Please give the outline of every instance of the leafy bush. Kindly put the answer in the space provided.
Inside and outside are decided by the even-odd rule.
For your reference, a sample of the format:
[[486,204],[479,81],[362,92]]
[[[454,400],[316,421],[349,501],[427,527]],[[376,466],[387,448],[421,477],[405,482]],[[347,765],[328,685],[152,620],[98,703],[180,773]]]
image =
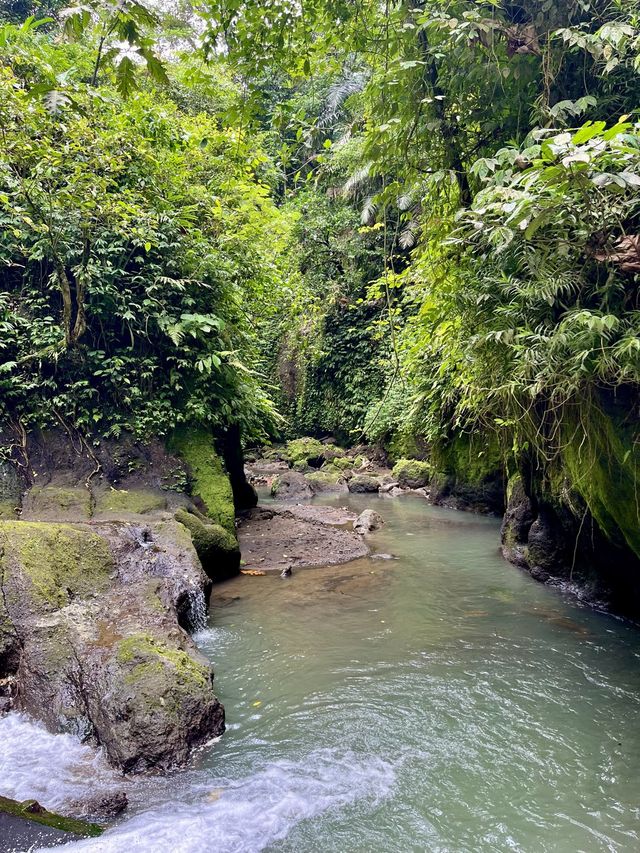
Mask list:
[[[257,373],[256,324],[266,302],[282,287],[278,252],[287,227],[258,176],[267,160],[256,141],[236,129],[221,129],[215,116],[186,114],[158,90],[140,91],[125,101],[106,83],[96,91],[82,81],[93,55],[89,48],[59,44],[28,30],[5,27],[0,46],[0,119],[4,130],[0,162],[0,418],[28,427],[59,422],[116,437],[123,429],[139,434],[163,434],[182,421],[200,421],[216,426],[239,420],[258,436],[275,413]],[[62,74],[67,82],[64,93],[51,88]],[[247,316],[246,303],[252,304],[254,317]]]

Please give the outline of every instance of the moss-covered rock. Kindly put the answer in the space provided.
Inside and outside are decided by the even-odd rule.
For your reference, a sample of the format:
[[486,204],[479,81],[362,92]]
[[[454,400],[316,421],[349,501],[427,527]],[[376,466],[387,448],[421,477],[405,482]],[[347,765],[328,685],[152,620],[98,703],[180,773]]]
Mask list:
[[159,492],[143,489],[130,489],[130,490],[110,488],[110,489],[97,495],[94,511],[95,516],[142,515],[164,510],[167,506],[166,496]]
[[171,448],[187,463],[191,479],[191,488],[192,494],[199,497],[204,503],[208,517],[235,536],[235,511],[232,488],[221,461],[215,450],[211,433],[203,428],[182,428],[174,433],[170,443]]
[[114,567],[112,555],[105,539],[87,530],[75,528],[71,525],[40,522],[6,521],[0,523],[0,550],[2,554],[2,565],[5,575],[10,575],[16,583],[16,590],[21,589],[26,581],[26,586],[23,590],[35,604],[50,609],[60,609],[77,597],[87,597],[105,590],[109,584],[109,578]]
[[328,463],[329,467],[333,467],[333,468],[343,472],[351,469],[354,465],[354,461],[345,455],[340,457],[335,457]]
[[307,474],[305,478],[310,485],[314,493],[326,491],[347,491],[346,481],[341,470],[333,468],[329,466],[325,466],[320,470]]
[[292,467],[297,463],[305,463],[311,467],[318,468],[322,465],[325,460],[325,446],[318,439],[307,437],[303,437],[288,442],[285,450],[284,457]]
[[64,817],[46,810],[36,800],[28,800],[20,802],[0,796],[0,813],[51,828],[83,838],[100,836],[104,830],[101,826],[72,818]]
[[380,480],[377,478],[369,475],[359,474],[349,479],[348,488],[350,492],[359,493],[371,493],[378,492],[380,485]]
[[153,676],[167,664],[174,670],[178,683],[192,684],[205,688],[211,679],[210,670],[181,649],[173,647],[149,634],[139,633],[124,639],[118,644],[117,655],[118,663],[131,665],[125,679],[128,684],[134,684]]
[[92,500],[90,491],[83,486],[68,486],[49,485],[45,486],[33,486],[26,494],[24,500],[23,518],[27,520],[50,521],[80,521],[89,519],[92,514]]
[[188,529],[198,556],[207,575],[213,580],[221,580],[238,573],[240,566],[240,553],[236,537],[232,535],[218,524],[206,523],[193,513],[181,508],[175,515],[175,519]]
[[431,466],[426,462],[413,459],[400,459],[395,465],[392,471],[392,476],[402,486],[408,488],[422,488],[428,485],[431,475]]
[[530,498],[526,492],[521,474],[516,474],[509,479],[507,486],[507,506],[501,529],[502,550],[505,558],[517,565],[525,567],[527,563],[526,545],[531,527],[535,519],[535,515]]

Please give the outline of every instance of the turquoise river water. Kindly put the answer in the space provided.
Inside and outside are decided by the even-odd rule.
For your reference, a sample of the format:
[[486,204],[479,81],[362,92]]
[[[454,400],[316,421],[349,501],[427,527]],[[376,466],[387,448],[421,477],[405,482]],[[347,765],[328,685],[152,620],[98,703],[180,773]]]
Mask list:
[[209,627],[195,639],[214,664],[218,694],[227,709],[228,733],[200,753],[189,768],[165,778],[148,777],[122,781],[94,753],[65,736],[52,736],[17,714],[0,721],[0,793],[17,798],[35,797],[53,809],[98,789],[126,787],[132,804],[125,818],[101,838],[56,849],[102,853],[250,853],[257,851],[347,853],[514,851],[567,853],[640,850],[640,630],[627,623],[585,608],[536,582],[500,558],[496,520],[428,506],[422,499],[340,496],[331,502],[358,510],[370,505],[386,517],[385,527],[371,538],[375,551],[394,555],[395,559],[366,558],[345,566],[297,571],[292,578],[242,576],[215,589]]

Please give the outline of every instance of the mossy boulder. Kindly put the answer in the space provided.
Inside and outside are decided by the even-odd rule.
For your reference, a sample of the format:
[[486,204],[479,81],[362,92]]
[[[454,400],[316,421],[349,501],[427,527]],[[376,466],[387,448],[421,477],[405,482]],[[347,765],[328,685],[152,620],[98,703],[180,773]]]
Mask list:
[[142,489],[121,489],[112,488],[100,493],[96,496],[94,515],[104,517],[115,516],[144,515],[165,510],[167,506],[167,500],[166,495],[152,490]]
[[327,463],[335,462],[339,460],[343,460],[346,456],[346,451],[336,445],[330,444],[324,445],[323,457]]
[[346,456],[338,456],[340,457],[335,457],[330,461],[329,466],[342,472],[347,471],[353,468],[354,464],[353,460]]
[[191,493],[202,500],[207,517],[235,536],[235,511],[232,487],[221,460],[214,448],[212,433],[203,428],[184,428],[175,432],[169,446],[187,463],[191,480]]
[[343,472],[337,469],[326,466],[320,470],[307,474],[305,478],[310,485],[314,493],[330,491],[347,491],[347,487]]
[[281,475],[276,476],[272,482],[270,491],[272,496],[281,500],[296,500],[310,498],[313,493],[311,486],[306,476],[294,471],[284,471]]
[[[66,731],[103,747],[111,763],[130,773],[155,767],[166,769],[185,762],[193,749],[224,731],[224,711],[212,690],[212,669],[180,626],[203,624],[208,583],[193,546],[191,532],[171,518],[141,524],[83,523],[76,524],[15,521],[0,522],[0,568],[3,581],[0,602],[0,674],[14,676],[17,687],[13,705],[40,720],[53,731]],[[218,543],[231,548],[231,536],[217,527]]]
[[393,478],[403,487],[408,488],[423,488],[429,484],[431,473],[431,466],[426,462],[413,459],[400,459],[393,468],[392,473]]
[[297,464],[304,463],[310,467],[319,469],[325,460],[325,455],[326,447],[318,439],[307,437],[303,437],[288,442],[285,449],[284,457],[292,467]]
[[0,548],[2,567],[8,592],[10,579],[14,582],[11,586],[14,595],[27,597],[31,605],[39,609],[54,610],[62,608],[78,597],[88,597],[105,591],[110,583],[110,576],[114,568],[114,561],[108,545],[104,538],[85,529],[78,529],[68,524],[16,521],[0,522]]
[[213,581],[224,579],[238,573],[240,566],[240,553],[236,537],[217,524],[213,523],[208,523],[195,514],[184,509],[179,509],[174,518],[189,530],[195,548],[204,570]]
[[92,498],[89,489],[83,486],[52,485],[40,486],[35,485],[25,494],[22,518],[27,520],[48,521],[80,521],[89,519],[92,514]]
[[380,481],[378,478],[364,474],[357,474],[349,480],[348,487],[348,491],[355,493],[371,493],[378,492],[380,485]]

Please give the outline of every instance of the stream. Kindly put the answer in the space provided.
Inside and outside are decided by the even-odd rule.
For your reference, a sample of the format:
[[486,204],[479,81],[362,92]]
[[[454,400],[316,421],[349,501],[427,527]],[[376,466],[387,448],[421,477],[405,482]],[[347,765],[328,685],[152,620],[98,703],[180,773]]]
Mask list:
[[637,851],[640,847],[640,632],[633,625],[587,608],[538,583],[501,559],[497,520],[430,506],[422,499],[340,495],[322,502],[359,510],[372,506],[387,520],[383,529],[371,537],[376,552],[396,558],[366,558],[344,566],[294,571],[293,578],[242,576],[215,588],[208,628],[195,638],[216,669],[216,692],[226,708],[228,733],[198,754],[189,768],[167,777],[118,778],[92,751],[66,736],[53,736],[17,714],[0,719],[0,794],[20,799],[34,797],[53,810],[96,789],[127,789],[131,805],[124,818],[101,838],[69,844],[59,849],[103,853],[252,853],[256,851],[361,853],[539,851]]

